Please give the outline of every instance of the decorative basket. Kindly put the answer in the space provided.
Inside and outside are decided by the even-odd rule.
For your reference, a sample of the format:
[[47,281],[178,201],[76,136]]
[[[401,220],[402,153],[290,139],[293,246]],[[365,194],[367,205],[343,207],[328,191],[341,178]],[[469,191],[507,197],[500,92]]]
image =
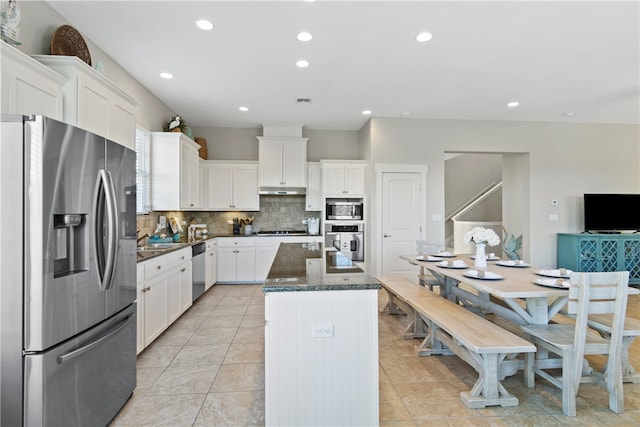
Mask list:
[[205,138],[195,138],[194,140],[199,146],[200,144],[199,153],[199,157],[205,160],[209,159],[208,158],[208,149]]
[[73,27],[69,25],[62,25],[56,29],[52,37],[50,46],[52,55],[76,56],[86,63],[91,67],[92,63],[90,53],[85,41],[79,32]]

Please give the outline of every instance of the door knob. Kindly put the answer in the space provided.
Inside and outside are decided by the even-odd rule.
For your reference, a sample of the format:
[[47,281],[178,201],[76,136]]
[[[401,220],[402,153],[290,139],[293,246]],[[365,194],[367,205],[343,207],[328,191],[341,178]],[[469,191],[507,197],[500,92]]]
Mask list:
[[391,235],[385,234],[382,236],[386,238],[388,237],[391,237]]

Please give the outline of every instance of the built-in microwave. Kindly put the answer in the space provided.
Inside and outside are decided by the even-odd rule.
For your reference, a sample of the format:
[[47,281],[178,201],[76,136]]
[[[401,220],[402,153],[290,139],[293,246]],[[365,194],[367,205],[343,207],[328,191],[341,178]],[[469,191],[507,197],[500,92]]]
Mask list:
[[326,220],[363,220],[363,199],[353,198],[328,198],[326,201]]

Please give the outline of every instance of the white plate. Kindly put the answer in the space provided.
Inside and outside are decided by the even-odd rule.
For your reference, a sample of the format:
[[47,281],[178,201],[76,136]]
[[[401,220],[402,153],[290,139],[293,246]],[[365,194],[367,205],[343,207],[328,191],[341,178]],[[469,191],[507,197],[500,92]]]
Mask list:
[[425,255],[421,255],[416,257],[416,260],[421,261],[426,261],[431,262],[442,261],[443,259],[442,257],[438,257],[430,255],[424,256]]
[[543,286],[547,287],[564,289],[568,289],[570,285],[570,282],[563,280],[559,279],[543,278],[533,279],[533,283]]
[[530,264],[527,263],[522,261],[522,262],[510,260],[506,261],[499,261],[495,264],[506,267],[517,267],[521,268],[530,267]]
[[476,279],[487,280],[499,280],[504,278],[500,275],[492,272],[486,271],[484,271],[484,276],[479,276],[479,271],[477,270],[469,270],[463,273],[464,276]]
[[537,270],[536,269],[535,274],[542,276],[558,278],[569,278],[572,272],[571,270],[565,269],[552,269],[550,270]]
[[442,261],[436,264],[436,265],[440,266],[439,267],[455,269],[465,269],[469,267],[467,265],[463,263],[463,264],[454,265],[452,262],[446,261]]
[[[500,258],[496,256],[492,257],[487,257],[487,261],[496,261],[500,260]],[[474,260],[475,260],[475,256],[471,256],[470,258]]]
[[432,255],[436,257],[447,258],[455,257],[457,256],[447,251],[444,251],[432,254]]

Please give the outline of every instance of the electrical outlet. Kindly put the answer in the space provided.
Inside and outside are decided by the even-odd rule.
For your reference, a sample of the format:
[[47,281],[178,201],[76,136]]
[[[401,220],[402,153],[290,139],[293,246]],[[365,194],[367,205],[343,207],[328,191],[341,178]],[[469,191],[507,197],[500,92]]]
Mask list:
[[312,325],[312,337],[317,338],[328,338],[333,337],[333,325],[331,324],[316,324]]
[[227,223],[228,224],[230,225],[233,224],[233,220],[228,220]]

